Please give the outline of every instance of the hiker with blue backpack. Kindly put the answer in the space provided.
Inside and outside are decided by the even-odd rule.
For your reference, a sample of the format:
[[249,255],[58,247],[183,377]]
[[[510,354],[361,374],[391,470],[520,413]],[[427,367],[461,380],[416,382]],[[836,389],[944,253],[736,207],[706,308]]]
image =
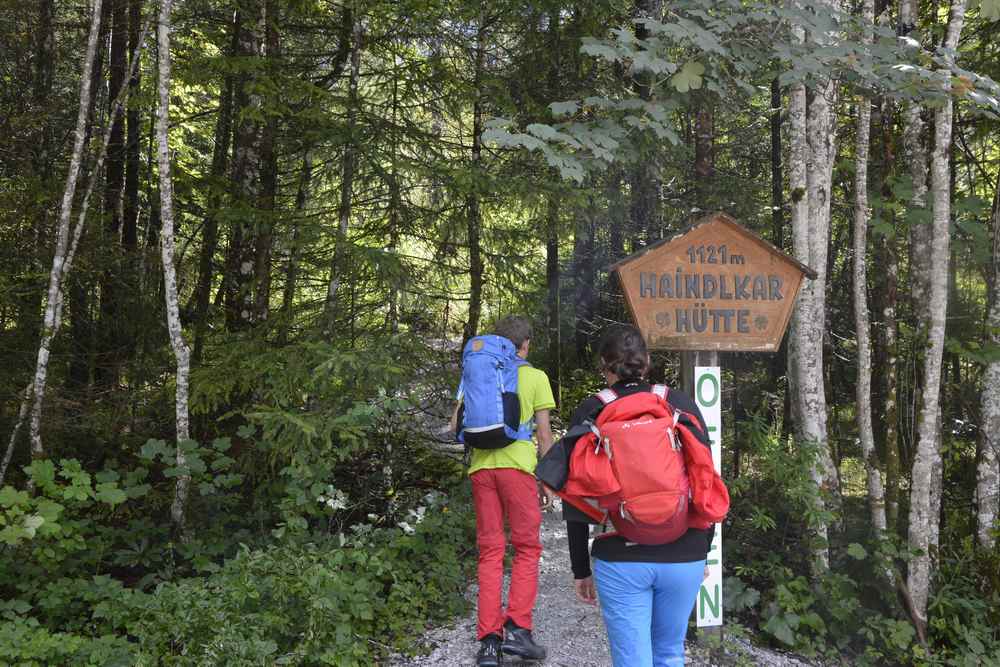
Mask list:
[[[684,663],[684,637],[705,568],[715,524],[723,519],[729,507],[729,495],[713,464],[702,415],[694,401],[685,393],[645,382],[650,357],[641,334],[634,326],[619,326],[606,333],[599,347],[600,368],[608,387],[583,401],[573,414],[568,432],[543,458],[535,472],[539,480],[563,498],[574,583],[578,598],[593,605],[599,600],[608,635],[614,667],[682,667]],[[612,530],[597,534],[588,558],[589,524],[611,525]]]
[[[499,667],[504,653],[529,660],[543,660],[547,651],[532,638],[532,615],[537,595],[539,560],[542,548],[540,538],[541,515],[539,487],[533,473],[539,456],[531,434],[537,435],[538,447],[543,455],[553,444],[548,412],[556,406],[547,374],[526,362],[531,336],[531,324],[524,317],[508,316],[496,325],[494,334],[470,338],[463,349],[462,374],[452,426],[470,454],[469,472],[475,509],[478,551],[478,607],[477,638],[480,642],[477,667]],[[506,549],[505,519],[515,552],[506,611],[502,604],[504,554]]]

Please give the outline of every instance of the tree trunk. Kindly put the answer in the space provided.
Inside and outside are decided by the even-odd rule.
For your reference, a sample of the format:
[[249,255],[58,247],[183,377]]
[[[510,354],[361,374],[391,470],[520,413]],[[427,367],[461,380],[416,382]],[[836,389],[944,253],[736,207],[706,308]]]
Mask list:
[[[869,222],[868,183],[868,165],[871,118],[871,100],[862,96],[858,105],[855,159],[855,198],[853,248],[853,294],[857,343],[856,417],[863,456],[866,468],[868,498],[873,529],[880,540],[884,536],[887,528],[881,468],[875,449],[871,407],[871,362],[870,325],[867,297],[867,233]],[[868,45],[872,43],[872,24],[874,20],[874,0],[865,0],[862,11],[864,26],[863,44]]]
[[[156,131],[157,135],[161,223],[160,245],[163,268],[165,301],[169,336],[177,367],[175,401],[176,440],[176,464],[181,469],[187,464],[182,445],[189,437],[188,391],[189,387],[190,353],[183,337],[179,311],[177,281],[174,259],[175,250],[173,192],[168,134],[171,74],[171,58],[170,49],[172,0],[161,0],[158,27],[158,80],[157,89],[158,97]],[[185,534],[185,515],[190,477],[187,473],[177,476],[171,514],[175,529],[182,538]]]
[[[918,625],[927,628],[927,604],[932,576],[931,549],[937,542],[937,518],[940,508],[932,505],[932,489],[935,483],[934,476],[940,474],[940,409],[939,398],[947,305],[949,245],[950,199],[949,157],[951,146],[953,102],[948,94],[942,106],[935,111],[935,141],[931,164],[934,254],[928,278],[928,345],[924,366],[924,389],[918,429],[917,449],[912,470],[910,499],[909,546],[919,552],[909,563],[908,584],[912,597]],[[964,20],[965,0],[954,0],[944,45],[945,52],[952,53],[956,47]],[[950,91],[950,71],[943,69],[937,72],[943,78],[946,91]]]
[[[911,210],[922,210],[926,202],[928,170],[924,123],[920,105],[912,102],[906,102],[903,106],[903,143],[909,164],[912,183]],[[929,263],[931,259],[932,229],[930,224],[914,224],[911,219],[910,230],[910,264],[911,268],[910,291],[917,323],[926,321],[927,316]],[[916,0],[900,0],[899,31],[900,36],[908,36],[922,43],[922,37],[917,26],[919,4]]]
[[[793,317],[793,327],[789,345],[789,366],[798,438],[801,444],[816,448],[811,474],[817,488],[816,510],[824,510],[823,491],[836,492],[839,487],[836,470],[828,446],[823,361],[823,342],[825,338],[825,293],[828,246],[832,164],[836,157],[834,145],[835,126],[831,107],[835,94],[834,82],[828,81],[814,91],[813,102],[807,106],[805,84],[792,85],[789,102],[790,134],[790,185],[792,192],[792,222],[794,250],[797,259],[817,270],[817,278],[803,285]],[[813,550],[814,567],[822,571],[829,568],[828,527],[822,520],[812,527],[816,540]],[[803,31],[793,26],[793,34],[798,41],[805,41]]]
[[328,337],[333,335],[337,308],[337,295],[346,265],[349,241],[348,234],[352,207],[353,191],[357,154],[358,85],[360,68],[360,57],[362,46],[362,23],[359,17],[355,22],[352,35],[351,60],[349,81],[347,118],[348,142],[344,148],[342,163],[342,175],[335,251],[331,266],[324,312],[324,332]]
[[578,217],[574,237],[572,272],[574,284],[574,334],[577,365],[587,368],[591,361],[589,353],[589,342],[593,324],[595,300],[596,278],[594,264],[595,236],[595,220],[597,216],[593,194],[589,200],[584,214]]
[[[887,523],[890,529],[896,530],[899,510],[900,464],[897,386],[897,355],[898,325],[897,320],[898,280],[899,268],[897,246],[896,222],[894,213],[886,205],[883,209],[890,218],[891,230],[877,247],[876,264],[884,269],[881,280],[876,282],[876,297],[881,320],[879,329],[881,333],[876,358],[877,376],[881,378],[881,389],[878,400],[873,400],[873,405],[877,407],[883,429],[883,448],[886,477],[885,499],[886,503]],[[892,102],[884,99],[881,106],[880,122],[876,124],[881,136],[882,156],[879,173],[880,191],[884,202],[889,202],[893,196],[889,178],[893,169],[894,159],[892,129]]]
[[546,218],[546,237],[547,331],[549,346],[548,353],[550,369],[549,374],[557,403],[561,406],[561,338],[560,293],[559,236],[559,216],[560,200],[558,195],[550,193]]
[[[207,212],[203,227],[198,276],[195,291],[195,311],[194,316],[195,328],[193,350],[193,365],[198,366],[201,362],[205,337],[209,316],[209,305],[214,273],[214,260],[218,247],[218,212],[223,200],[221,190],[229,165],[230,142],[232,131],[234,81],[232,76],[227,76],[220,91],[218,116],[216,120],[215,137],[211,173],[211,192],[207,205]],[[230,56],[236,53],[237,27],[235,24]]]
[[[983,549],[992,550],[995,546],[995,526],[1000,508],[1000,448],[1000,361],[994,360],[987,365],[983,378],[983,386],[981,398],[981,415],[979,431],[979,460],[977,470],[977,542]],[[988,342],[995,348],[1000,348],[1000,175],[998,175],[991,219],[992,252],[989,275],[986,326]]]
[[[256,76],[243,73],[239,78],[236,88],[236,117],[240,119],[235,134],[232,182],[234,206],[240,213],[233,224],[226,264],[226,324],[230,331],[248,329],[253,320],[253,282],[256,257],[254,239],[258,221],[257,209],[260,189],[260,150],[261,130],[258,119],[263,100],[254,85]],[[239,57],[259,64],[260,56],[263,9],[260,0],[242,0],[237,11],[236,25]]]
[[291,327],[293,314],[292,310],[297,287],[299,267],[299,241],[300,219],[304,218],[310,194],[312,175],[312,147],[307,147],[304,152],[302,160],[302,167],[296,199],[295,207],[296,215],[292,222],[291,239],[289,246],[286,274],[282,302],[282,318],[279,339],[281,343],[287,342],[287,333]]
[[[142,306],[142,294],[138,272],[138,225],[140,202],[139,194],[142,123],[142,113],[139,103],[132,102],[126,112],[125,181],[121,239],[123,252],[124,266],[121,275],[121,304],[123,308],[125,323],[121,331],[122,337],[120,344],[124,360],[130,360],[134,357],[138,327],[137,321],[144,310]],[[143,0],[129,0],[129,54],[138,53],[142,19]],[[131,66],[129,99],[136,100],[141,90],[141,66]]]
[[771,188],[772,222],[772,244],[779,249],[784,249],[785,228],[782,168],[782,144],[781,133],[783,104],[781,90],[779,85],[778,76],[772,79],[770,88],[771,98],[770,106]]
[[[122,329],[125,323],[121,310],[122,289],[121,284],[123,263],[121,243],[122,220],[124,216],[123,192],[125,179],[125,119],[110,112],[116,100],[108,98],[109,120],[112,126],[105,175],[104,206],[104,237],[100,245],[105,264],[100,278],[100,314],[95,379],[99,388],[117,388],[120,379]],[[127,0],[108,0],[111,15],[109,70],[109,91],[118,91],[126,80],[128,37],[128,23]]]
[[[38,276],[42,275],[45,263],[44,256],[47,245],[49,218],[49,208],[43,203],[34,215],[34,228],[35,250],[31,256],[26,277],[14,292],[24,295],[18,300],[18,341],[23,350],[34,349],[38,342],[43,285]],[[38,24],[35,36],[35,68],[32,86],[32,101],[37,113],[44,114],[49,110],[55,67],[54,0],[38,0]],[[51,128],[46,123],[39,123],[40,129],[33,165],[36,174],[41,178],[51,173],[52,154]],[[44,183],[48,184],[49,178],[45,178]]]
[[[659,200],[660,179],[659,175],[660,151],[657,142],[646,142],[642,159],[637,160],[628,173],[631,200],[629,208],[631,227],[629,237],[632,243],[631,252],[657,240],[662,233],[660,221]],[[635,0],[633,11],[635,19],[650,18],[656,20],[662,18],[662,0]],[[642,100],[650,100],[654,81],[651,73],[643,71],[632,76],[632,88]],[[637,22],[635,32],[638,39],[647,39],[650,35],[645,23]]]
[[465,341],[477,335],[482,304],[483,264],[481,256],[480,237],[482,224],[480,206],[479,192],[483,175],[481,160],[483,121],[482,81],[485,56],[485,20],[481,18],[476,40],[474,79],[473,126],[472,133],[471,166],[472,179],[469,192],[466,198],[467,230],[467,239],[469,251],[470,296],[468,318],[464,333]]
[[72,207],[81,165],[83,150],[86,137],[91,97],[92,78],[102,17],[102,0],[95,0],[81,79],[80,95],[73,150],[68,171],[59,215],[56,241],[49,281],[43,326],[37,357],[33,386],[34,401],[31,411],[30,433],[32,458],[41,458],[44,452],[40,429],[41,412],[46,385],[51,344],[59,328],[63,281],[72,259],[70,241],[70,227]]
[[[264,322],[269,318],[271,287],[271,258],[274,239],[274,227],[276,216],[276,202],[278,187],[278,159],[276,145],[278,130],[278,117],[272,113],[265,124],[261,142],[261,193],[258,208],[261,212],[258,232],[256,238],[254,278],[255,289],[254,300],[254,318],[256,322]],[[282,70],[278,21],[279,15],[275,0],[265,0],[265,36],[266,62],[272,77]]]

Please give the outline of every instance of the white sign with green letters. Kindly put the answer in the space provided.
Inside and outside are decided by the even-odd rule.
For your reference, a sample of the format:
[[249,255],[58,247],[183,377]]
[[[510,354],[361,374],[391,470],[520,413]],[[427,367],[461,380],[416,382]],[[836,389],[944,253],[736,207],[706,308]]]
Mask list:
[[[712,457],[716,470],[721,473],[721,390],[720,369],[717,365],[708,367],[694,367],[695,386],[695,400],[704,417],[708,435],[711,442]],[[722,598],[722,524],[716,526],[713,542],[707,557],[708,576],[703,581],[699,591],[696,603],[697,627],[721,626],[723,621]]]

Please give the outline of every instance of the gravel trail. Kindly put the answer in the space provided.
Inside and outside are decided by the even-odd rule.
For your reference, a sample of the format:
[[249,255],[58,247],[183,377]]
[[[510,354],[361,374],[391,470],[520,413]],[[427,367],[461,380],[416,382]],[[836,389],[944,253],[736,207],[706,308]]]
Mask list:
[[[541,663],[519,663],[524,665],[539,664],[548,667],[611,667],[606,634],[599,609],[579,602],[573,590],[565,524],[557,507],[544,511],[541,532],[543,552],[540,564],[539,593],[535,608],[533,633],[536,641],[548,649],[548,658]],[[415,648],[427,654],[414,657],[396,657],[385,663],[385,667],[473,667],[478,644],[475,640],[476,615],[475,610],[477,587],[473,582],[465,594],[472,604],[471,613],[449,625],[432,629],[415,642]],[[755,647],[744,641],[729,642],[725,660],[713,659],[707,649],[689,641],[687,647],[687,665],[695,667],[714,665],[752,665],[809,667],[812,663]],[[504,664],[520,664],[509,658]],[[509,583],[509,571],[505,581],[505,592]]]

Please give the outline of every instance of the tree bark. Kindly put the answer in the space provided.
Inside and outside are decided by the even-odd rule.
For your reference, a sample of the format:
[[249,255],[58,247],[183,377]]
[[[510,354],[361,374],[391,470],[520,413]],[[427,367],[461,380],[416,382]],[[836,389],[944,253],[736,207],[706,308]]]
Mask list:
[[548,352],[550,368],[549,374],[557,403],[561,406],[561,338],[560,293],[559,236],[559,209],[560,203],[558,195],[550,193],[546,218],[546,245],[547,321],[549,347]]
[[[261,96],[254,86],[257,73],[240,75],[236,88],[236,117],[240,118],[235,134],[232,181],[234,207],[239,210],[238,219],[233,223],[226,265],[226,324],[230,331],[245,330],[251,326],[254,312],[253,285],[255,262],[255,248],[254,239],[259,218],[257,209],[260,190],[260,150],[261,130],[258,120],[262,103]],[[259,67],[264,10],[260,0],[242,0],[238,6],[236,24],[239,57],[255,62]]]
[[[33,385],[34,402],[31,411],[31,421],[29,429],[32,457],[41,458],[44,452],[40,429],[41,412],[46,385],[51,344],[59,328],[63,280],[72,261],[70,242],[70,227],[73,202],[80,170],[90,108],[92,79],[102,15],[102,0],[95,0],[87,46],[81,76],[80,98],[74,138],[74,143],[60,209],[55,249],[50,273],[43,327],[38,350]],[[16,424],[15,431],[20,428]]]
[[[871,121],[871,100],[863,96],[858,102],[855,160],[855,198],[853,248],[853,278],[855,325],[858,350],[856,396],[856,417],[863,458],[865,462],[869,506],[873,528],[880,540],[885,534],[887,526],[881,468],[875,448],[871,407],[871,362],[870,323],[867,298],[867,232],[869,223],[868,178],[869,145]],[[864,24],[863,44],[870,45],[872,41],[872,24],[874,20],[874,0],[864,0],[862,18]]]
[[597,211],[595,207],[594,197],[592,194],[583,215],[578,217],[574,234],[574,243],[572,267],[572,275],[574,283],[574,334],[577,363],[580,367],[588,367],[591,361],[589,353],[589,342],[593,324],[595,302],[596,274],[594,266],[595,234]]
[[[125,324],[120,307],[123,291],[121,283],[123,264],[121,236],[124,213],[125,153],[125,119],[110,112],[116,100],[108,98],[109,120],[112,126],[105,174],[104,207],[105,222],[101,250],[105,264],[100,281],[100,313],[97,362],[95,366],[95,379],[98,386],[104,388],[116,388],[120,378],[122,330]],[[109,64],[109,91],[118,91],[126,80],[127,72],[128,24],[127,0],[108,0],[111,14]]]
[[[216,121],[215,136],[211,173],[211,193],[208,200],[206,217],[203,226],[198,275],[195,291],[195,311],[194,315],[195,329],[192,360],[195,366],[200,365],[209,316],[209,305],[214,272],[214,260],[218,247],[218,211],[222,204],[221,188],[229,167],[230,140],[232,135],[233,99],[234,82],[232,76],[227,76],[220,91],[219,98],[219,109]],[[236,27],[234,24],[233,44],[229,55],[235,54],[236,44]]]
[[[271,260],[274,238],[274,231],[278,182],[278,159],[276,145],[278,130],[278,117],[271,113],[264,127],[261,140],[261,193],[258,208],[261,213],[256,237],[254,279],[254,321],[263,322],[269,318],[271,290]],[[265,49],[266,65],[273,78],[282,67],[280,60],[281,56],[278,20],[279,16],[275,0],[265,0]]]
[[362,22],[359,16],[355,21],[352,34],[351,59],[349,80],[347,120],[348,142],[345,146],[342,161],[342,175],[335,250],[331,266],[324,312],[324,333],[329,337],[333,335],[337,310],[337,296],[346,266],[349,240],[348,235],[352,208],[353,192],[357,155],[357,143],[358,85],[360,69],[360,58],[362,46]]
[[[979,432],[979,460],[977,468],[977,542],[984,549],[993,550],[996,543],[995,532],[997,517],[1000,512],[1000,361],[995,360],[988,363],[983,378],[983,387],[981,397],[981,414]],[[991,236],[992,240],[991,265],[989,272],[986,326],[988,342],[996,349],[1000,349],[1000,175],[998,175],[991,218]]]
[[[927,628],[927,604],[932,576],[931,547],[937,543],[938,516],[940,508],[932,505],[932,491],[935,475],[940,475],[940,409],[939,398],[948,294],[948,280],[950,205],[949,157],[951,146],[953,103],[949,93],[941,107],[935,111],[935,142],[931,160],[931,185],[933,192],[933,214],[934,262],[930,263],[928,281],[928,345],[924,366],[924,389],[918,429],[918,440],[911,478],[909,527],[909,546],[919,552],[909,563],[908,584],[913,599],[918,625]],[[943,49],[952,58],[964,22],[965,0],[954,0]],[[950,71],[943,69],[938,71],[946,91],[950,93]]]
[[293,315],[292,311],[297,287],[299,268],[299,257],[300,253],[299,242],[300,219],[304,217],[311,190],[312,170],[312,147],[307,147],[303,153],[301,173],[296,198],[295,208],[296,216],[292,223],[291,238],[289,246],[286,274],[281,308],[282,318],[279,339],[281,343],[286,342]]
[[[164,276],[164,288],[168,330],[177,368],[175,398],[176,448],[176,465],[182,469],[187,463],[182,445],[189,437],[188,393],[189,389],[190,354],[182,333],[179,310],[176,272],[174,262],[174,216],[171,162],[168,137],[171,73],[171,15],[173,0],[161,0],[157,34],[158,52],[157,114],[156,123],[161,219],[160,245]],[[190,478],[186,473],[177,477],[171,511],[172,521],[179,535],[185,536],[185,514]]]
[[[924,209],[926,202],[928,170],[927,149],[924,135],[925,129],[920,104],[906,101],[903,105],[903,144],[910,167],[912,191],[910,203],[913,210]],[[927,321],[928,289],[927,278],[930,268],[932,233],[931,224],[915,223],[910,221],[910,260],[911,272],[910,287],[911,297],[917,322]],[[899,31],[900,36],[907,36],[922,43],[922,37],[917,26],[918,0],[900,0]]]
[[[37,344],[41,321],[40,314],[44,287],[38,276],[42,276],[50,212],[44,203],[35,213],[33,234],[35,242],[35,249],[31,256],[27,274],[16,291],[24,295],[18,301],[18,317],[19,341],[25,350],[34,349]],[[37,29],[35,34],[34,75],[32,85],[32,102],[37,114],[47,114],[50,105],[55,63],[54,0],[38,0]],[[47,123],[39,123],[39,132],[33,164],[34,171],[47,184],[50,179],[42,176],[51,173],[52,151],[51,129]]]
[[[895,215],[886,205],[883,209],[889,217],[890,231],[878,247],[876,254],[877,265],[885,268],[881,280],[876,282],[876,292],[881,318],[879,329],[881,333],[876,358],[877,376],[881,378],[881,388],[879,400],[873,400],[873,405],[879,407],[880,421],[884,430],[882,437],[886,478],[885,492],[887,523],[890,529],[895,530],[898,522],[900,475],[900,459],[898,417],[897,358],[898,325],[897,321],[898,281],[899,269]],[[888,202],[893,198],[889,177],[893,170],[894,158],[892,130],[892,102],[884,99],[881,105],[880,122],[875,124],[881,134],[882,154],[879,176],[883,201]]]
[[475,57],[473,117],[471,159],[472,182],[466,199],[467,235],[469,254],[470,297],[468,317],[463,337],[466,341],[477,334],[482,305],[483,265],[481,254],[480,239],[482,221],[480,207],[479,190],[483,176],[481,160],[483,123],[483,94],[481,89],[485,56],[485,42],[486,36],[485,19],[481,18],[477,33]]
[[[825,292],[828,252],[832,166],[835,159],[835,128],[832,109],[836,84],[831,80],[815,89],[812,102],[807,105],[805,84],[795,83],[790,90],[789,112],[790,124],[790,185],[792,193],[792,224],[794,251],[797,259],[817,270],[817,278],[803,285],[793,317],[793,326],[789,346],[789,367],[798,438],[801,443],[816,449],[811,474],[817,488],[815,503],[817,512],[825,509],[824,491],[836,492],[839,487],[836,468],[829,452],[823,365],[823,342],[825,338]],[[812,526],[816,540],[813,549],[813,564],[819,571],[829,568],[828,527],[821,519]],[[793,35],[800,43],[805,41],[803,30],[793,26]],[[819,42],[819,36],[814,35],[811,40]]]

